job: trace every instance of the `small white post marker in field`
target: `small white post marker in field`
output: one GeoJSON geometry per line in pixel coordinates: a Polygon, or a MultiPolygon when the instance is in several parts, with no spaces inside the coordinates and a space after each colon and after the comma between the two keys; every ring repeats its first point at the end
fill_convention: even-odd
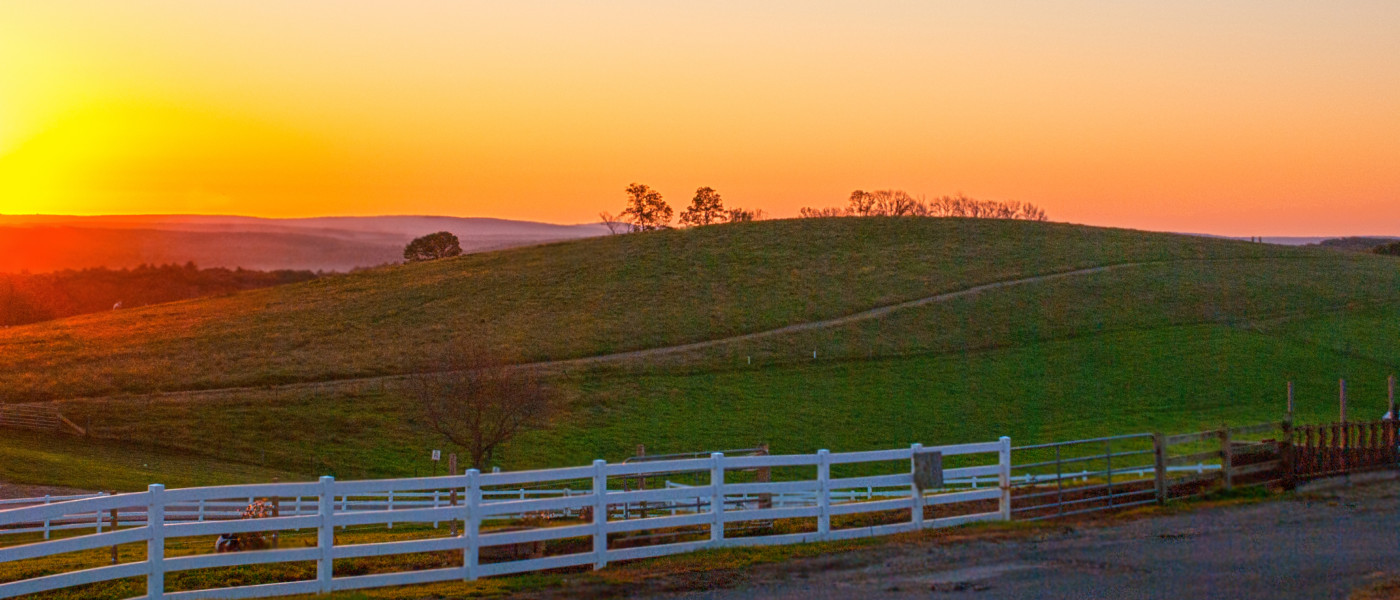
{"type": "Polygon", "coordinates": [[[1292,423],[1294,419],[1294,385],[1292,381],[1288,381],[1287,386],[1287,422],[1292,423]]]}

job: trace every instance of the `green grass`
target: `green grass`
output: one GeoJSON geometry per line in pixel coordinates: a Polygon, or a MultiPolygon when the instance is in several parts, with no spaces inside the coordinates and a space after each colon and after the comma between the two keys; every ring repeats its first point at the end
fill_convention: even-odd
{"type": "Polygon", "coordinates": [[[526,361],[562,359],[712,339],[845,314],[989,282],[1122,262],[1209,258],[1340,256],[1336,253],[1203,238],[1042,223],[957,219],[880,218],[775,221],[583,240],[396,267],[232,295],[79,317],[0,331],[0,399],[17,400],[257,385],[400,373],[432,366],[429,358],[456,339],[470,339],[526,361]]]}
{"type": "Polygon", "coordinates": [[[162,483],[170,487],[186,487],[243,483],[266,482],[277,476],[284,481],[296,480],[296,475],[288,471],[251,465],[227,458],[217,458],[217,453],[203,452],[197,453],[151,444],[137,444],[49,435],[18,431],[5,431],[0,438],[0,481],[61,486],[90,490],[139,491],[154,483],[162,483]]]}
{"type": "MultiPolygon", "coordinates": [[[[1385,365],[1252,330],[1219,325],[1189,325],[1125,331],[990,350],[675,374],[576,376],[558,381],[575,399],[569,411],[547,429],[527,434],[509,446],[500,463],[507,470],[586,464],[596,458],[624,460],[642,443],[652,454],[754,447],[767,442],[776,453],[843,451],[986,441],[1008,434],[1016,445],[1138,432],[1181,432],[1282,419],[1285,408],[1285,381],[1295,380],[1299,420],[1318,423],[1334,416],[1336,378],[1350,378],[1353,414],[1383,413],[1385,365]]],[[[121,420],[127,439],[159,439],[169,447],[235,461],[265,448],[267,465],[299,472],[361,478],[427,474],[427,451],[440,445],[392,395],[372,392],[354,396],[298,398],[274,401],[257,398],[203,402],[139,402],[141,419],[121,419],[134,411],[122,401],[67,402],[65,410],[99,422],[121,420]],[[202,441],[216,430],[225,432],[221,447],[210,449],[202,441]],[[317,465],[305,467],[306,456],[318,456],[317,465]],[[273,444],[268,442],[267,431],[278,432],[273,444]]]]}
{"type": "MultiPolygon", "coordinates": [[[[1285,381],[1296,380],[1302,420],[1331,417],[1337,377],[1350,379],[1355,414],[1382,413],[1384,378],[1400,364],[1396,340],[1400,263],[1393,258],[1170,235],[1038,223],[934,219],[832,219],[768,222],[587,240],[386,269],[226,297],[87,317],[0,332],[0,386],[11,399],[242,385],[259,387],[212,394],[69,399],[60,408],[114,448],[166,452],[241,469],[356,478],[420,475],[430,472],[429,450],[443,447],[390,384],[376,383],[320,388],[276,388],[267,383],[408,372],[427,364],[453,337],[471,337],[525,359],[565,358],[716,338],[842,315],[983,283],[1094,266],[1144,262],[1115,270],[994,289],[837,327],[730,343],[644,362],[560,373],[550,381],[567,401],[550,426],[515,440],[498,460],[508,470],[626,459],[642,443],[654,454],[770,445],[774,452],[840,451],[980,441],[1007,434],[1020,444],[1146,431],[1183,431],[1282,418],[1285,381]]],[[[150,482],[75,464],[63,478],[85,487],[139,488],[150,482]]],[[[10,468],[14,479],[43,483],[50,469],[10,468]]],[[[59,457],[76,450],[44,448],[59,457]]]]}

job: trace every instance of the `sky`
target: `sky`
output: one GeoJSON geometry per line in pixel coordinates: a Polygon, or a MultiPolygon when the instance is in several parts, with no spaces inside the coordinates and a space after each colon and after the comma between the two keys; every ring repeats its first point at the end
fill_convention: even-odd
{"type": "Polygon", "coordinates": [[[108,214],[183,213],[289,217],[327,215],[435,214],[581,223],[622,210],[628,183],[649,184],[680,209],[701,185],[716,188],[728,203],[788,218],[805,206],[840,206],[854,189],[899,189],[932,197],[948,194],[1037,203],[1057,222],[1228,235],[1400,234],[1400,2],[1195,1],[920,2],[742,1],[731,2],[185,1],[0,0],[0,213],[108,214]]]}

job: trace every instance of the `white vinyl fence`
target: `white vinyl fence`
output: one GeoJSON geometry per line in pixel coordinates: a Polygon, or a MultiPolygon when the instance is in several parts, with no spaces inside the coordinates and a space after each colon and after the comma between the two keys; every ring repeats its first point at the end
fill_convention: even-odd
{"type": "MultiPolygon", "coordinates": [[[[98,534],[105,528],[142,526],[146,525],[147,513],[145,507],[130,507],[117,511],[116,516],[94,512],[65,515],[61,518],[0,526],[0,536],[40,532],[48,540],[54,532],[78,529],[94,529],[98,534]]],[[[399,510],[414,508],[437,508],[452,506],[450,489],[399,493],[389,492],[363,494],[353,497],[338,496],[333,503],[337,512],[399,510]]],[[[257,496],[219,501],[203,501],[166,505],[165,522],[242,519],[243,509],[254,502],[257,496]]],[[[591,491],[566,488],[515,488],[483,490],[483,503],[588,495],[591,491]]],[[[726,494],[728,504],[752,503],[761,500],[778,508],[818,505],[817,491],[770,494],[726,494]]],[[[839,503],[908,497],[908,490],[867,487],[829,491],[830,502],[839,503]]],[[[0,511],[74,500],[107,497],[105,493],[9,499],[0,499],[0,511]]],[[[948,478],[939,492],[999,486],[1000,477],[993,476],[948,478]]],[[[279,516],[318,515],[319,507],[315,498],[296,498],[279,505],[279,516]]],[[[697,496],[684,500],[648,503],[644,514],[695,512],[697,496]]],[[[1056,477],[1030,473],[1010,475],[1012,487],[1056,481],[1056,477]]],[[[527,513],[566,518],[581,513],[577,508],[551,511],[527,511],[512,515],[497,515],[498,520],[509,520],[527,513]]],[[[1202,463],[1196,465],[1172,466],[1165,469],[1172,473],[1201,473],[1219,470],[1221,465],[1202,463]]],[[[1153,468],[1114,470],[1114,475],[1130,479],[1152,477],[1153,468]]],[[[1080,481],[1103,475],[1101,471],[1082,470],[1063,473],[1060,477],[1069,481],[1080,481]]],[[[666,489],[703,489],[707,487],[665,481],[666,489]]],[[[624,519],[642,513],[624,504],[624,519]]]]}
{"type": "Polygon", "coordinates": [[[1011,444],[1005,436],[997,442],[865,452],[729,457],[717,453],[705,458],[625,464],[597,461],[591,466],[546,470],[406,479],[339,482],[328,476],[316,482],[173,489],[154,484],[145,492],[66,500],[0,511],[0,528],[54,521],[91,529],[94,533],[0,548],[0,563],[143,542],[148,546],[145,560],[0,583],[0,599],[123,578],[145,577],[147,599],[255,598],[458,580],[587,565],[600,569],[611,562],[649,558],[718,547],[785,544],[883,535],[990,520],[1010,520],[1011,444]],[[167,572],[287,562],[315,562],[316,579],[236,587],[166,592],[167,572]],[[318,541],[311,547],[167,557],[166,540],[198,536],[314,529],[318,541]],[[334,560],[445,551],[462,553],[461,567],[335,577],[334,560]],[[433,523],[462,521],[462,535],[364,544],[336,544],[335,528],[400,523],[433,523]],[[932,451],[971,466],[944,469],[945,479],[996,478],[998,486],[982,489],[924,490],[915,485],[914,456],[932,451]],[[482,549],[568,539],[591,539],[591,551],[484,562],[482,549]],[[278,517],[242,520],[189,518],[189,507],[228,509],[250,498],[276,499],[283,512],[278,517]],[[623,548],[609,546],[609,535],[681,528],[708,530],[708,539],[623,548]],[[588,516],[582,524],[526,527],[510,531],[483,530],[482,524],[510,516],[559,512],[588,516]],[[622,480],[678,472],[709,472],[709,485],[630,491],[618,488],[622,480]],[[815,519],[815,531],[726,537],[726,525],[784,520],[815,519]],[[726,473],[747,474],[761,469],[814,470],[814,477],[774,482],[726,482],[726,473]],[[554,486],[564,490],[571,481],[591,481],[591,488],[547,497],[500,498],[498,488],[554,486]],[[890,524],[841,528],[832,518],[887,511],[905,511],[904,521],[890,524]],[[99,515],[144,513],[141,526],[103,530],[99,515]],[[926,519],[925,507],[961,504],[975,512],[926,519]],[[898,460],[907,466],[894,474],[832,477],[832,469],[871,473],[898,460]],[[785,494],[802,494],[816,501],[793,507],[767,501],[785,494]],[[456,492],[461,504],[441,506],[442,494],[456,492]],[[629,507],[639,506],[642,518],[623,518],[629,507]],[[424,494],[438,496],[433,505],[424,506],[424,494]],[[389,504],[390,493],[410,504],[389,504]],[[675,514],[653,515],[655,506],[675,514]]]}

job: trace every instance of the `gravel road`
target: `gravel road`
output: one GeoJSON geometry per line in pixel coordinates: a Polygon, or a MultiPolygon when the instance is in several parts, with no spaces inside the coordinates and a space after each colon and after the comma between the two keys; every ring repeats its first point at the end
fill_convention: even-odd
{"type": "Polygon", "coordinates": [[[1115,599],[1182,598],[1299,599],[1340,598],[1377,580],[1380,573],[1400,574],[1400,484],[1390,481],[1250,505],[1213,508],[1101,526],[1068,526],[1011,540],[978,540],[945,544],[930,542],[890,545],[854,552],[760,567],[739,575],[726,589],[639,596],[680,600],[820,599],[1096,598],[1115,599]]]}

